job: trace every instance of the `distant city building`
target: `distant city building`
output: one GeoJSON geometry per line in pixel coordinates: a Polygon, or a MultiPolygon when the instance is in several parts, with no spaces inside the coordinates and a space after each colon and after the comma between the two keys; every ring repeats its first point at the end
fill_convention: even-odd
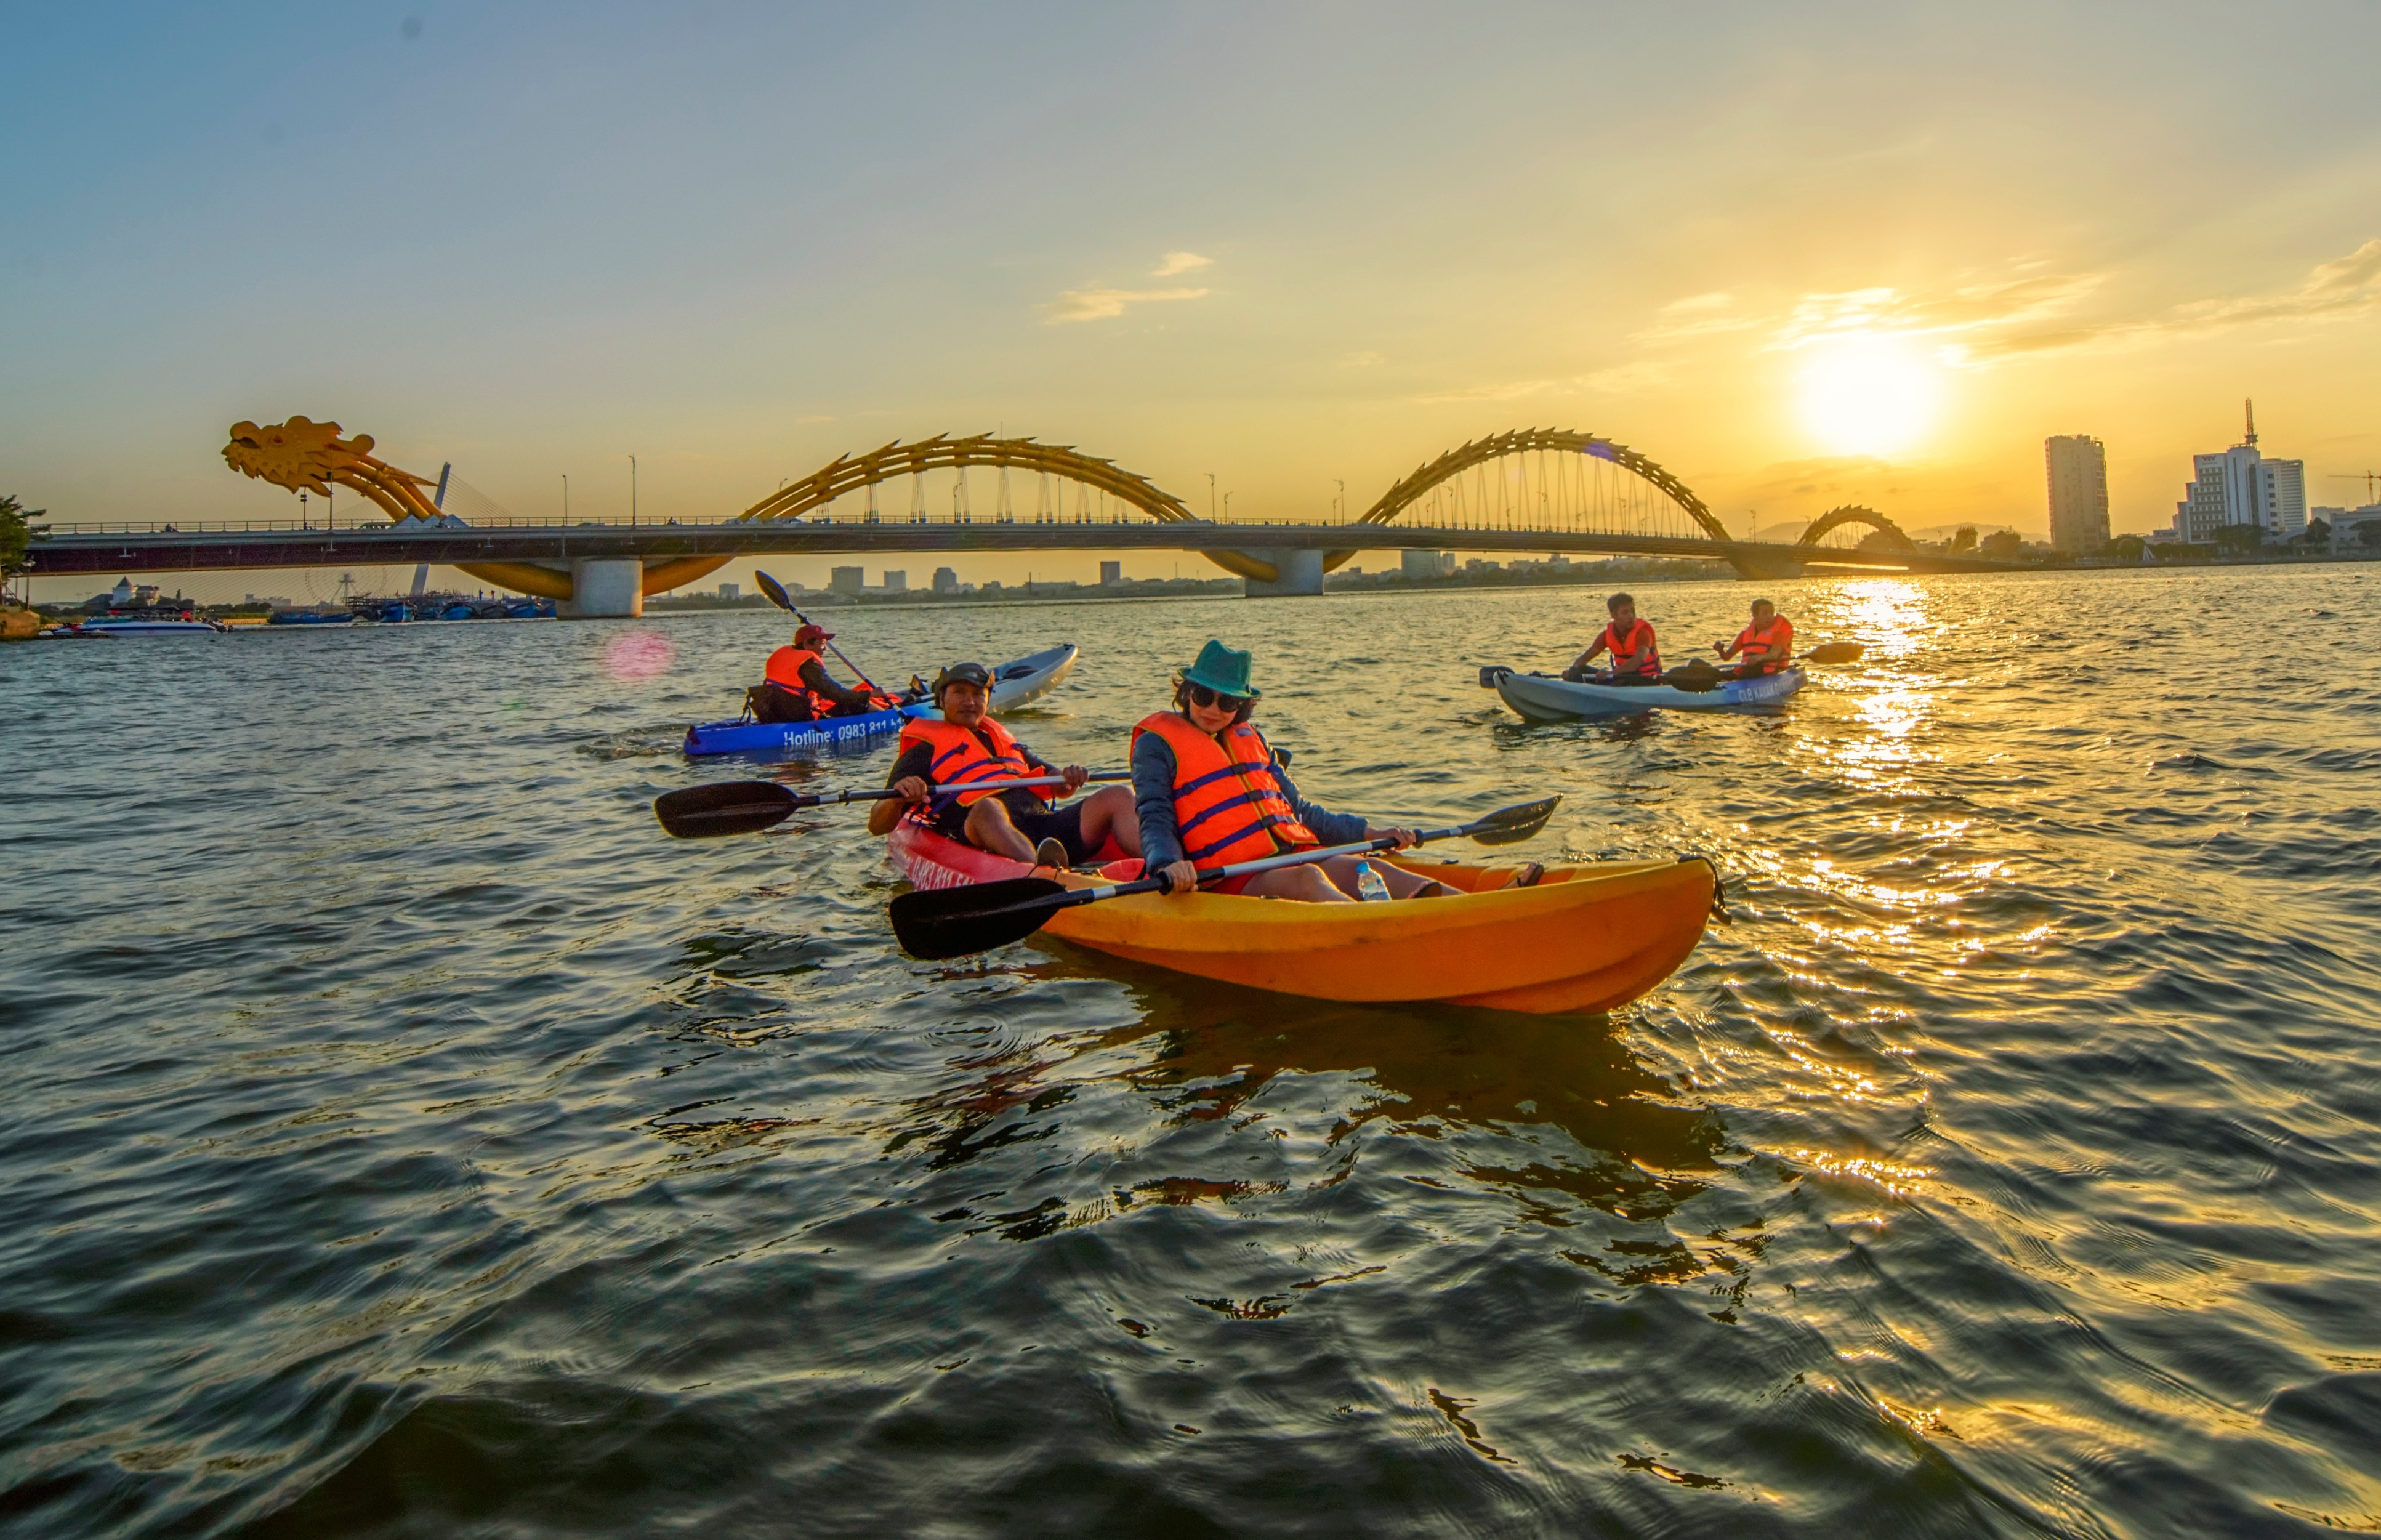
{"type": "Polygon", "coordinates": [[[2314,511],[2330,527],[2330,551],[2336,555],[2381,556],[2381,501],[2354,508],[2320,508],[2314,511]]]}
{"type": "Polygon", "coordinates": [[[724,600],[738,600],[740,595],[740,585],[734,582],[721,582],[718,586],[718,596],[724,600]]]}
{"type": "Polygon", "coordinates": [[[954,569],[948,567],[941,567],[934,569],[931,582],[932,591],[939,594],[958,593],[960,590],[960,585],[954,569]]]}
{"type": "Polygon", "coordinates": [[[906,570],[885,570],[882,575],[882,585],[885,592],[891,593],[907,592],[908,574],[906,570]]]}
{"type": "Polygon", "coordinates": [[[838,567],[831,568],[829,588],[831,592],[856,596],[862,593],[865,587],[864,568],[858,567],[838,567]]]}
{"type": "Polygon", "coordinates": [[[1120,560],[1105,560],[1100,563],[1100,575],[1099,581],[1102,586],[1110,586],[1122,582],[1121,565],[1120,560]]]}
{"type": "Polygon", "coordinates": [[[2213,543],[2227,527],[2257,527],[2265,539],[2279,541],[2294,538],[2305,530],[2307,519],[2302,460],[2265,459],[2258,448],[2252,407],[2247,415],[2243,442],[2221,453],[2193,456],[2193,478],[2178,506],[2173,529],[2177,538],[2197,544],[2213,543]]]}
{"type": "Polygon", "coordinates": [[[1451,553],[1431,550],[1409,550],[1400,552],[1400,571],[1408,579],[1438,579],[1451,574],[1454,569],[1454,558],[1451,553]]]}
{"type": "Polygon", "coordinates": [[[2109,522],[2105,448],[2098,439],[2086,435],[2054,435],[2045,440],[2051,544],[2057,550],[2082,555],[2094,554],[2108,543],[2109,522]]]}

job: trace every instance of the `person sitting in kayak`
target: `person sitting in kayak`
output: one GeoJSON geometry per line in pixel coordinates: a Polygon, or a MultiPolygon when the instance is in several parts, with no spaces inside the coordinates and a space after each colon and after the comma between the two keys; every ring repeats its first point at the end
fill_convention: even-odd
{"type": "Polygon", "coordinates": [[[870,691],[848,689],[836,682],[824,670],[818,650],[834,635],[807,621],[796,630],[792,644],[775,649],[766,662],[763,683],[748,691],[747,703],[756,721],[766,723],[801,723],[825,717],[861,715],[885,707],[870,691]]]}
{"type": "MultiPolygon", "coordinates": [[[[1251,685],[1252,655],[1211,640],[1175,682],[1175,710],[1151,714],[1132,730],[1131,764],[1144,871],[1166,880],[1170,895],[1196,890],[1198,871],[1319,846],[1389,837],[1399,849],[1415,842],[1414,830],[1375,828],[1357,815],[1331,813],[1302,799],[1276,752],[1249,720],[1261,692],[1251,685]]],[[[1355,901],[1358,859],[1343,856],[1226,880],[1207,891],[1325,902],[1355,901]]],[[[1395,898],[1452,894],[1451,887],[1380,862],[1374,867],[1395,898]]]]}
{"type": "Polygon", "coordinates": [[[1777,673],[1787,667],[1792,659],[1793,629],[1790,620],[1777,612],[1770,599],[1755,599],[1751,605],[1751,624],[1731,642],[1715,642],[1715,650],[1723,662],[1741,657],[1737,668],[1721,671],[1724,678],[1745,679],[1777,673]]]}
{"type": "Polygon", "coordinates": [[[916,817],[947,837],[1041,866],[1067,867],[1093,858],[1111,834],[1128,856],[1141,853],[1130,793],[1122,786],[1105,787],[1080,803],[1059,809],[1051,804],[1085,784],[1089,772],[1080,764],[1053,768],[987,714],[992,676],[981,664],[962,661],[939,672],[931,690],[943,719],[913,719],[901,729],[899,753],[886,781],[900,798],[875,802],[868,820],[871,834],[887,835],[904,815],[916,817]],[[950,788],[979,781],[1021,778],[1044,775],[1062,775],[1067,785],[950,793],[950,788]]]}
{"type": "Polygon", "coordinates": [[[1562,676],[1565,680],[1620,686],[1655,685],[1661,683],[1663,671],[1653,626],[1637,617],[1632,595],[1621,592],[1607,599],[1609,623],[1594,642],[1571,664],[1562,676]],[[1611,660],[1607,670],[1590,671],[1595,658],[1608,653],[1611,660]]]}

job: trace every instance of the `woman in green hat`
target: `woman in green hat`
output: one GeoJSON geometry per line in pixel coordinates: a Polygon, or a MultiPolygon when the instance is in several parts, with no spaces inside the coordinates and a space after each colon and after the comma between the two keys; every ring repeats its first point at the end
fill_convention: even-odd
{"type": "MultiPolygon", "coordinates": [[[[1250,717],[1261,692],[1251,683],[1252,655],[1211,640],[1176,682],[1174,710],[1153,714],[1135,727],[1131,741],[1131,768],[1145,871],[1166,879],[1170,894],[1195,890],[1198,870],[1323,846],[1390,837],[1399,849],[1414,843],[1413,830],[1374,828],[1359,816],[1331,813],[1304,800],[1250,717]]],[[[1345,856],[1225,881],[1208,891],[1325,902],[1350,902],[1358,897],[1358,859],[1345,856]]],[[[1394,898],[1452,894],[1447,886],[1382,863],[1374,867],[1394,898]]]]}

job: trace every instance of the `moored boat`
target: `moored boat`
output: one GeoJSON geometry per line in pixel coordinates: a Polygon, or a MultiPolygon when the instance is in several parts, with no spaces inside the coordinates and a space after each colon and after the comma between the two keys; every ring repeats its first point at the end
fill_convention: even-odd
{"type": "MultiPolygon", "coordinates": [[[[1044,928],[1048,933],[1103,952],[1191,974],[1299,996],[1345,1001],[1436,1001],[1536,1013],[1607,1011],[1646,994],[1677,969],[1699,941],[1714,902],[1716,875],[1700,858],[1549,865],[1536,886],[1510,887],[1510,869],[1406,856],[1380,858],[1463,890],[1459,896],[1384,903],[1318,904],[1206,893],[1185,896],[1134,895],[1058,911],[1044,928]]],[[[946,887],[1028,875],[1026,864],[944,837],[918,822],[904,820],[888,838],[889,858],[915,887],[946,887]]],[[[1069,873],[1058,880],[1081,887],[1138,876],[1140,862],[1110,862],[1095,878],[1069,873]]]]}
{"type": "Polygon", "coordinates": [[[1771,705],[1786,701],[1801,688],[1806,678],[1799,666],[1751,679],[1720,681],[1707,691],[1684,691],[1668,685],[1617,686],[1575,682],[1539,673],[1524,674],[1499,666],[1482,669],[1483,684],[1492,684],[1505,703],[1520,715],[1533,721],[1556,721],[1637,713],[1655,709],[1706,711],[1771,705]]]}
{"type": "Polygon", "coordinates": [[[110,617],[87,620],[63,629],[79,637],[137,636],[185,634],[209,634],[227,631],[230,628],[217,621],[194,618],[171,618],[110,617]]]}

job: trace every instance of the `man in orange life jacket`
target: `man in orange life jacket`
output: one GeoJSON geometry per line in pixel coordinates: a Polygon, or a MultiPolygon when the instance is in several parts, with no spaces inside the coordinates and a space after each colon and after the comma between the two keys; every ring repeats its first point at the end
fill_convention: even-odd
{"type": "Polygon", "coordinates": [[[946,837],[1037,865],[1069,866],[1091,858],[1112,834],[1128,856],[1141,853],[1129,794],[1123,786],[1107,786],[1078,804],[1061,809],[1050,805],[1087,782],[1089,773],[1080,764],[1056,769],[1017,739],[987,714],[991,675],[981,664],[964,661],[944,669],[934,681],[933,692],[943,720],[913,719],[901,730],[901,752],[888,775],[887,785],[901,797],[874,803],[868,821],[871,833],[885,836],[904,814],[913,812],[946,837]],[[1028,777],[1061,774],[1065,786],[965,792],[953,789],[971,782],[1028,777]]]}
{"type": "Polygon", "coordinates": [[[1562,676],[1566,680],[1627,686],[1662,683],[1662,668],[1653,626],[1636,616],[1632,595],[1623,593],[1612,595],[1606,603],[1610,622],[1594,642],[1573,662],[1562,676]],[[1608,653],[1612,660],[1607,670],[1590,675],[1590,666],[1598,656],[1608,653]]]}
{"type": "MultiPolygon", "coordinates": [[[[1330,813],[1303,799],[1263,736],[1248,722],[1260,692],[1250,684],[1252,655],[1211,640],[1176,682],[1176,710],[1153,714],[1133,729],[1131,762],[1142,850],[1147,873],[1166,878],[1171,894],[1197,889],[1197,872],[1306,848],[1392,837],[1400,849],[1414,843],[1414,830],[1375,828],[1356,815],[1330,813]]],[[[1205,891],[1327,902],[1353,901],[1357,895],[1356,857],[1343,856],[1314,863],[1280,868],[1211,885],[1205,891]]],[[[1394,898],[1446,895],[1451,888],[1381,862],[1374,864],[1394,898]]]]}
{"type": "Polygon", "coordinates": [[[748,692],[748,702],[757,721],[771,723],[799,723],[829,716],[859,715],[879,708],[873,696],[868,691],[846,689],[824,672],[819,651],[834,635],[813,624],[804,623],[796,630],[792,644],[776,649],[766,662],[763,683],[748,692]]]}
{"type": "Polygon", "coordinates": [[[1788,666],[1792,657],[1793,628],[1789,619],[1777,613],[1774,605],[1767,598],[1753,600],[1751,608],[1751,624],[1731,642],[1715,642],[1715,649],[1723,662],[1740,656],[1742,660],[1737,668],[1722,671],[1725,678],[1750,678],[1778,672],[1788,666]]]}

